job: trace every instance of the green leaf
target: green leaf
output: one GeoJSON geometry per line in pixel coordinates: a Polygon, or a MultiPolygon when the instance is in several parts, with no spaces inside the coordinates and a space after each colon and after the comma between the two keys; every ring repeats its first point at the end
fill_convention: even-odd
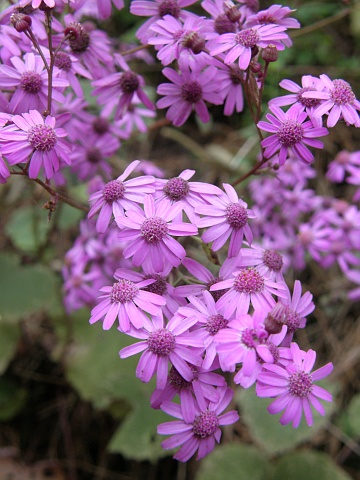
{"type": "Polygon", "coordinates": [[[251,446],[243,444],[229,444],[223,446],[215,447],[215,449],[209,456],[204,459],[196,476],[196,480],[217,480],[221,479],[232,480],[264,480],[268,479],[268,463],[262,454],[255,448],[251,446]]]}
{"type": "Polygon", "coordinates": [[[5,232],[10,238],[15,246],[26,253],[35,254],[42,245],[46,242],[48,233],[52,223],[48,223],[47,212],[36,206],[22,208],[14,213],[5,228],[5,232]]]}
{"type": "Polygon", "coordinates": [[[351,477],[347,475],[347,473],[335,464],[331,458],[327,454],[319,452],[305,450],[303,451],[295,452],[287,455],[280,459],[276,464],[273,473],[273,480],[305,480],[351,480],[351,477]]]}
{"type": "Polygon", "coordinates": [[[8,324],[1,320],[0,325],[0,375],[5,371],[9,363],[12,359],[16,349],[16,347],[20,337],[20,329],[18,325],[14,324],[8,324]]]}
{"type": "MultiPolygon", "coordinates": [[[[276,415],[270,415],[267,410],[267,406],[274,400],[257,397],[253,388],[239,391],[236,396],[237,401],[241,408],[243,421],[248,427],[253,437],[260,446],[270,455],[288,451],[307,440],[317,433],[317,431],[325,425],[328,420],[326,417],[322,417],[314,411],[314,424],[311,428],[305,423],[304,418],[297,430],[290,425],[284,426],[279,423],[280,414],[276,415]]],[[[334,408],[332,404],[326,403],[327,416],[329,415],[334,408]]]]}
{"type": "Polygon", "coordinates": [[[47,310],[52,306],[57,296],[56,287],[56,280],[54,275],[48,268],[41,266],[23,266],[19,265],[18,258],[13,255],[0,254],[0,318],[6,322],[13,319],[18,319],[23,316],[27,315],[39,310],[47,310]]]}
{"type": "Polygon", "coordinates": [[[157,434],[157,425],[164,422],[172,420],[165,413],[159,410],[150,409],[150,396],[142,396],[137,399],[135,407],[121,424],[114,434],[108,446],[108,450],[113,453],[120,453],[127,458],[139,461],[149,460],[154,462],[158,459],[169,455],[169,452],[162,449],[161,442],[166,438],[157,434]]]}
{"type": "Polygon", "coordinates": [[[342,415],[339,422],[342,429],[348,436],[353,437],[360,437],[360,394],[356,394],[352,399],[350,403],[347,407],[345,411],[342,415]]]}
{"type": "Polygon", "coordinates": [[[0,380],[0,421],[6,421],[11,419],[21,410],[24,405],[26,400],[27,394],[26,390],[2,378],[0,380]]]}

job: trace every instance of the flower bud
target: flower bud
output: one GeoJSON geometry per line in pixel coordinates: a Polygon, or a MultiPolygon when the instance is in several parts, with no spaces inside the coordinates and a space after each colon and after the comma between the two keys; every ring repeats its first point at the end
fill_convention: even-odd
{"type": "Polygon", "coordinates": [[[277,61],[278,57],[278,51],[275,45],[269,44],[266,48],[262,50],[262,54],[261,55],[263,59],[266,63],[275,62],[277,61]]]}
{"type": "Polygon", "coordinates": [[[262,67],[260,63],[255,61],[251,61],[250,63],[250,67],[251,71],[255,74],[257,74],[261,71],[262,67]]]}
{"type": "Polygon", "coordinates": [[[18,32],[23,32],[27,30],[28,30],[32,23],[30,16],[22,14],[23,13],[13,13],[10,18],[11,23],[18,32]]]}
{"type": "Polygon", "coordinates": [[[235,5],[230,2],[224,2],[224,11],[226,15],[231,22],[236,23],[240,20],[241,16],[241,14],[235,5]]]}
{"type": "Polygon", "coordinates": [[[187,48],[191,50],[194,54],[198,54],[204,50],[205,46],[205,42],[204,38],[200,37],[198,33],[197,32],[193,32],[186,36],[182,42],[182,45],[187,48]]]}
{"type": "Polygon", "coordinates": [[[281,303],[279,301],[272,309],[268,314],[264,321],[264,326],[266,331],[270,334],[276,334],[281,332],[282,328],[286,321],[287,307],[281,303]]]}

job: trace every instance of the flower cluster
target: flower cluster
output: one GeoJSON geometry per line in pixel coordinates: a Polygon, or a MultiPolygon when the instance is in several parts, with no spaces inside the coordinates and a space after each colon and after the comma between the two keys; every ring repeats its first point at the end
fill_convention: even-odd
{"type": "Polygon", "coordinates": [[[358,286],[350,294],[351,298],[360,298],[359,247],[360,213],[356,204],[360,197],[360,153],[341,152],[330,164],[326,177],[332,182],[344,182],[357,187],[352,203],[329,198],[311,189],[308,181],[315,177],[313,149],[324,149],[323,139],[338,122],[360,128],[360,104],[348,82],[330,77],[303,75],[300,85],[286,78],[279,85],[290,93],[270,100],[266,119],[261,119],[262,98],[270,63],[276,61],[280,52],[293,45],[288,32],[300,26],[289,7],[278,5],[259,11],[257,2],[202,0],[202,13],[192,7],[196,0],[131,0],[130,11],[134,16],[148,17],[135,34],[141,46],[118,44],[96,25],[110,16],[112,8],[123,9],[124,0],[21,0],[0,14],[0,183],[6,183],[11,175],[24,175],[44,187],[55,199],[69,200],[62,192],[70,182],[87,182],[90,208],[72,248],[66,253],[63,270],[65,307],[68,313],[85,306],[91,309],[90,321],[137,340],[119,352],[120,359],[141,353],[135,374],[142,382],[157,381],[150,401],[153,408],[162,410],[177,419],[158,426],[158,434],[171,436],[162,443],[165,450],[180,447],[174,458],[181,461],[207,456],[221,437],[221,426],[234,424],[240,418],[235,409],[223,413],[233,401],[233,391],[222,372],[233,372],[233,383],[247,389],[254,385],[257,396],[274,398],[268,409],[271,415],[283,411],[280,422],[298,427],[303,414],[308,425],[313,424],[313,408],[323,416],[325,412],[320,400],[331,401],[331,395],[314,383],[332,373],[332,363],[312,372],[316,358],[314,350],[302,351],[296,341],[296,331],[306,326],[307,317],[315,309],[310,292],[304,292],[300,280],[290,281],[285,274],[292,268],[302,270],[308,255],[324,269],[337,264],[346,277],[358,286]],[[258,164],[247,174],[271,171],[272,176],[263,175],[249,183],[249,203],[233,187],[240,182],[211,184],[196,179],[196,171],[188,169],[169,179],[151,161],[135,160],[123,168],[117,155],[124,142],[166,122],[180,128],[195,115],[197,122],[207,123],[220,108],[228,116],[242,112],[247,99],[259,137],[260,156],[258,164]],[[145,67],[157,62],[163,78],[157,85],[149,85],[145,67]],[[198,253],[200,244],[207,254],[208,262],[198,253]]]}

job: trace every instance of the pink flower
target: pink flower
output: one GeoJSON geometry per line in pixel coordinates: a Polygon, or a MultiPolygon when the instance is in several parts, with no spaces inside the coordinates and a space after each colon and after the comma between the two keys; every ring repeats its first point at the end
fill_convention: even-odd
{"type": "MultiPolygon", "coordinates": [[[[43,61],[39,55],[29,52],[24,55],[24,61],[17,57],[12,57],[10,60],[13,66],[4,65],[0,65],[0,87],[7,89],[16,87],[16,89],[11,98],[8,107],[8,112],[18,114],[34,109],[41,111],[47,109],[48,83],[48,75],[44,67],[43,61]]],[[[64,97],[58,89],[70,85],[66,79],[57,78],[58,70],[55,70],[55,74],[53,80],[52,99],[60,103],[64,101],[64,97]]]]}
{"type": "Polygon", "coordinates": [[[271,158],[275,153],[279,151],[279,164],[284,165],[288,157],[288,150],[290,149],[296,158],[306,163],[311,163],[315,158],[306,145],[316,148],[323,148],[323,143],[315,138],[324,136],[328,134],[328,130],[323,127],[314,127],[310,120],[306,121],[307,115],[301,106],[295,104],[285,113],[278,107],[274,105],[268,107],[274,115],[268,114],[266,116],[270,123],[263,121],[258,122],[258,128],[274,134],[261,142],[261,145],[265,150],[264,154],[265,158],[271,158]]]}
{"type": "Polygon", "coordinates": [[[178,419],[174,421],[161,424],[158,427],[158,433],[164,435],[173,435],[162,443],[163,449],[172,449],[181,446],[180,450],[174,455],[174,459],[184,462],[188,461],[197,451],[197,461],[209,454],[215,448],[215,442],[220,442],[221,434],[220,426],[229,425],[236,422],[239,418],[238,413],[234,410],[221,414],[231,401],[233,396],[233,392],[230,388],[224,387],[219,387],[220,397],[217,402],[206,402],[202,405],[195,404],[195,409],[191,419],[185,419],[182,413],[181,406],[171,402],[164,402],[161,407],[162,410],[178,419]]]}
{"type": "Polygon", "coordinates": [[[209,122],[210,118],[205,102],[206,101],[217,105],[222,103],[222,96],[218,93],[215,79],[219,70],[213,66],[207,67],[201,72],[184,65],[180,65],[180,74],[173,70],[167,67],[163,69],[163,73],[172,83],[163,83],[158,86],[157,93],[166,96],[157,102],[157,108],[163,108],[170,107],[165,116],[176,126],[180,126],[184,124],[194,109],[203,123],[209,122]]]}
{"type": "Polygon", "coordinates": [[[143,328],[132,328],[126,333],[131,336],[142,340],[133,345],[124,348],[119,352],[120,358],[126,358],[138,353],[143,352],[136,369],[136,376],[145,383],[149,382],[156,372],[157,378],[157,389],[164,389],[168,376],[168,368],[169,360],[185,380],[190,381],[193,379],[193,373],[188,363],[198,366],[202,365],[200,353],[202,349],[202,342],[188,332],[189,328],[197,322],[195,318],[180,322],[178,317],[173,317],[165,327],[164,322],[163,315],[159,314],[158,316],[154,316],[151,322],[148,318],[144,322],[143,328]],[[193,350],[188,347],[196,347],[193,350]]]}
{"type": "Polygon", "coordinates": [[[360,127],[360,118],[358,112],[360,109],[360,102],[356,98],[349,83],[341,79],[331,80],[326,74],[320,75],[320,80],[323,86],[323,91],[309,91],[303,93],[303,97],[309,99],[319,99],[324,101],[314,110],[314,116],[320,117],[325,114],[328,114],[327,125],[329,128],[334,126],[341,118],[348,124],[360,127]]]}
{"type": "Polygon", "coordinates": [[[199,206],[195,208],[195,212],[206,216],[197,223],[199,228],[203,228],[210,227],[201,237],[205,243],[213,242],[212,247],[213,251],[218,251],[226,242],[230,238],[230,242],[228,254],[229,258],[236,256],[239,254],[244,236],[251,245],[252,239],[252,233],[248,223],[248,218],[254,218],[255,216],[251,210],[247,208],[247,204],[239,198],[234,188],[228,184],[223,184],[226,194],[222,192],[218,197],[213,196],[208,199],[210,205],[199,206]]]}
{"type": "Polygon", "coordinates": [[[321,415],[325,415],[325,410],[319,400],[332,402],[332,395],[322,388],[313,383],[324,378],[332,372],[333,368],[332,362],[311,373],[313,367],[316,359],[316,352],[312,350],[306,352],[302,352],[296,343],[292,343],[290,348],[292,356],[292,363],[285,367],[280,365],[268,364],[263,364],[263,371],[259,374],[256,392],[259,397],[277,397],[268,407],[269,413],[276,414],[284,410],[280,420],[281,425],[286,425],[292,422],[293,427],[297,428],[300,424],[303,412],[304,413],[306,422],[310,427],[313,423],[313,416],[311,406],[315,408],[321,415]]]}
{"type": "Polygon", "coordinates": [[[160,273],[170,265],[175,267],[179,266],[186,253],[185,249],[178,242],[172,238],[172,235],[179,236],[197,235],[197,227],[191,224],[183,223],[170,223],[181,212],[181,205],[177,204],[173,206],[168,203],[159,202],[156,206],[152,195],[146,195],[144,205],[144,214],[134,210],[128,210],[125,216],[116,216],[115,219],[118,225],[122,230],[119,234],[119,239],[126,240],[132,243],[124,250],[124,257],[128,258],[132,257],[133,266],[138,266],[142,265],[148,271],[160,273]]]}
{"type": "Polygon", "coordinates": [[[142,203],[146,194],[154,193],[155,189],[153,185],[155,179],[151,176],[142,176],[134,179],[126,180],[135,168],[139,165],[140,161],[136,160],[131,163],[117,179],[109,182],[99,191],[97,191],[90,196],[89,200],[91,208],[88,214],[89,220],[99,213],[96,224],[97,231],[101,233],[105,232],[113,215],[118,216],[124,215],[124,209],[134,209],[134,202],[138,203],[142,203]]]}
{"type": "Polygon", "coordinates": [[[99,298],[104,298],[97,306],[92,309],[91,314],[90,323],[92,324],[103,318],[103,330],[109,330],[112,326],[118,316],[119,323],[119,329],[123,332],[129,332],[131,323],[137,329],[142,328],[145,323],[149,321],[144,311],[151,315],[158,315],[165,301],[161,296],[144,290],[149,284],[154,283],[154,280],[150,279],[144,280],[137,283],[125,279],[119,278],[118,281],[111,286],[107,286],[100,289],[104,293],[99,298]]]}
{"type": "Polygon", "coordinates": [[[67,164],[71,163],[69,156],[70,149],[68,144],[61,138],[67,136],[67,132],[61,128],[55,128],[56,120],[50,115],[45,118],[36,110],[32,110],[22,115],[16,115],[12,117],[13,124],[3,128],[0,133],[0,141],[2,144],[2,152],[6,157],[10,165],[26,162],[30,159],[29,170],[29,178],[37,178],[41,168],[44,167],[46,179],[50,179],[59,168],[61,159],[67,164]]]}
{"type": "Polygon", "coordinates": [[[256,25],[250,28],[243,30],[237,33],[226,33],[221,35],[211,44],[210,53],[213,57],[221,53],[228,52],[224,59],[224,64],[233,64],[238,58],[238,65],[241,70],[246,70],[250,63],[252,56],[252,49],[255,47],[266,48],[269,44],[276,46],[277,50],[284,50],[284,45],[279,41],[288,39],[288,35],[284,32],[287,27],[271,24],[269,25],[256,25]]]}

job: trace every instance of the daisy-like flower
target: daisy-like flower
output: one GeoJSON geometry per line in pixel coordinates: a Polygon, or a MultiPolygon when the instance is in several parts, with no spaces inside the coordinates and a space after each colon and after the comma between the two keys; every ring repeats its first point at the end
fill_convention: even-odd
{"type": "Polygon", "coordinates": [[[241,70],[246,70],[250,63],[252,56],[252,50],[254,47],[265,48],[270,44],[275,46],[278,50],[284,50],[284,44],[280,41],[289,39],[288,35],[285,33],[286,27],[272,24],[268,25],[256,25],[251,28],[246,29],[236,33],[226,33],[221,35],[211,44],[210,55],[215,56],[223,52],[227,52],[224,59],[224,63],[231,64],[238,60],[238,65],[241,70]]]}
{"type": "Polygon", "coordinates": [[[155,190],[153,184],[155,180],[153,176],[141,176],[134,179],[126,180],[138,165],[141,161],[137,160],[131,163],[119,177],[115,180],[108,182],[101,190],[97,191],[90,196],[89,200],[91,208],[88,214],[89,219],[93,218],[98,212],[99,214],[96,223],[97,232],[104,233],[108,227],[112,216],[124,216],[124,209],[134,209],[133,202],[142,203],[146,194],[152,194],[155,190]]]}
{"type": "Polygon", "coordinates": [[[218,195],[222,193],[220,189],[213,185],[202,182],[189,182],[190,178],[195,174],[195,170],[186,169],[177,177],[172,178],[168,180],[156,179],[157,201],[163,201],[165,200],[173,204],[177,203],[181,205],[183,210],[188,217],[191,223],[196,224],[200,220],[200,216],[195,213],[195,207],[207,203],[204,198],[208,198],[213,195],[218,195]]]}
{"type": "Polygon", "coordinates": [[[16,115],[12,117],[13,124],[3,128],[0,133],[0,141],[2,144],[2,153],[7,159],[10,165],[26,162],[30,160],[29,169],[29,178],[37,178],[41,168],[44,167],[46,179],[50,179],[59,168],[61,160],[70,165],[71,161],[69,157],[70,150],[69,146],[62,138],[67,136],[67,132],[62,128],[55,128],[56,120],[50,115],[45,118],[36,110],[32,110],[22,115],[16,115]]]}
{"type": "Polygon", "coordinates": [[[216,402],[207,402],[201,406],[195,403],[195,410],[191,420],[185,420],[182,411],[181,406],[170,402],[165,402],[161,405],[161,409],[179,420],[163,423],[158,426],[157,433],[164,435],[173,435],[162,443],[163,449],[172,449],[181,446],[180,450],[173,457],[182,462],[187,462],[197,451],[197,461],[209,454],[214,448],[216,442],[220,443],[221,433],[220,426],[229,425],[235,423],[239,418],[238,413],[234,410],[221,414],[230,403],[234,393],[231,388],[225,387],[219,387],[220,399],[216,402]]]}
{"type": "Polygon", "coordinates": [[[304,328],[306,323],[306,317],[315,310],[315,306],[312,300],[313,296],[310,292],[306,292],[301,296],[302,291],[301,282],[297,279],[294,284],[293,294],[292,295],[288,289],[285,296],[287,297],[281,298],[280,302],[287,307],[285,313],[285,317],[283,323],[287,324],[288,331],[292,334],[299,328],[304,328]]]}
{"type": "Polygon", "coordinates": [[[328,168],[326,175],[326,178],[332,182],[336,183],[340,183],[344,181],[347,174],[351,174],[351,170],[354,166],[355,169],[360,167],[360,151],[353,152],[349,152],[345,150],[341,150],[336,156],[334,160],[329,163],[328,168]]]}
{"type": "Polygon", "coordinates": [[[147,119],[153,118],[157,115],[153,109],[145,108],[137,98],[136,95],[132,101],[127,107],[127,109],[121,119],[117,121],[115,125],[121,130],[121,137],[125,139],[129,139],[135,130],[144,133],[149,129],[145,121],[147,119]]]}
{"type": "Polygon", "coordinates": [[[56,54],[54,64],[59,70],[59,77],[67,79],[70,85],[74,91],[77,96],[82,97],[83,95],[83,91],[80,83],[77,77],[78,74],[83,77],[91,80],[92,76],[80,62],[77,58],[65,52],[59,52],[56,54]]]}
{"type": "Polygon", "coordinates": [[[224,115],[231,116],[235,111],[239,113],[243,111],[244,105],[243,87],[242,86],[244,82],[244,73],[235,65],[227,65],[217,61],[216,64],[219,68],[218,80],[221,85],[220,91],[223,95],[224,107],[224,115]]]}
{"type": "Polygon", "coordinates": [[[181,57],[182,52],[186,52],[190,55],[204,54],[205,41],[211,34],[208,24],[202,17],[189,17],[185,20],[184,24],[179,20],[169,15],[165,15],[165,17],[154,23],[150,28],[154,35],[149,38],[148,43],[155,46],[158,50],[157,54],[157,58],[161,61],[163,65],[168,65],[181,57]]]}
{"type": "Polygon", "coordinates": [[[239,258],[236,264],[239,267],[245,267],[256,266],[260,274],[268,277],[270,280],[284,282],[282,270],[283,270],[283,260],[282,255],[275,250],[271,249],[265,249],[260,246],[252,244],[249,248],[243,248],[240,253],[239,258]]]}
{"type": "Polygon", "coordinates": [[[230,320],[219,313],[219,310],[216,308],[215,301],[210,292],[206,291],[203,291],[202,297],[198,298],[194,296],[189,296],[190,305],[178,308],[178,314],[184,318],[190,318],[195,316],[197,319],[197,326],[196,324],[197,333],[203,340],[206,352],[202,367],[206,369],[210,368],[213,364],[217,353],[215,342],[216,334],[223,329],[227,327],[230,320]]]}
{"type": "MultiPolygon", "coordinates": [[[[294,104],[301,105],[308,115],[311,120],[315,122],[315,118],[313,114],[315,108],[319,106],[321,102],[321,99],[311,98],[307,98],[302,95],[306,92],[321,90],[322,86],[319,79],[310,75],[303,75],[301,81],[301,86],[291,80],[285,79],[280,82],[280,86],[291,93],[289,95],[285,95],[269,100],[269,107],[274,105],[279,107],[294,104]]],[[[321,127],[321,122],[317,125],[321,127]]]]}
{"type": "Polygon", "coordinates": [[[276,295],[282,298],[286,296],[285,291],[287,287],[284,283],[276,283],[261,275],[257,269],[251,267],[233,272],[233,278],[219,282],[210,287],[210,291],[215,291],[225,289],[230,289],[217,302],[216,306],[225,317],[229,317],[236,311],[236,315],[247,314],[251,303],[255,310],[269,310],[274,306],[275,301],[272,295],[276,295]]]}
{"type": "MultiPolygon", "coordinates": [[[[244,375],[250,376],[256,367],[258,356],[265,362],[272,364],[274,360],[269,347],[266,341],[268,337],[268,333],[265,329],[264,322],[267,312],[266,310],[254,311],[253,316],[247,314],[237,316],[235,319],[228,323],[227,327],[219,331],[215,338],[217,346],[217,351],[221,359],[221,363],[227,371],[234,371],[237,364],[242,363],[242,371],[244,375]]],[[[235,383],[238,383],[238,372],[234,378],[235,383]]]]}
{"type": "Polygon", "coordinates": [[[206,216],[197,223],[199,228],[203,228],[210,227],[201,237],[205,243],[213,242],[212,247],[213,251],[218,251],[226,242],[230,238],[230,243],[228,253],[229,258],[236,256],[239,254],[244,236],[250,245],[252,241],[252,233],[248,223],[248,218],[254,218],[255,216],[251,210],[247,208],[247,204],[239,198],[234,188],[229,184],[223,184],[226,194],[222,192],[222,194],[216,197],[214,196],[208,199],[210,204],[196,207],[195,212],[206,216]]]}
{"type": "Polygon", "coordinates": [[[156,385],[158,389],[163,389],[166,384],[168,376],[168,368],[169,360],[185,380],[190,381],[193,379],[193,373],[189,365],[201,366],[201,360],[200,354],[202,350],[202,342],[198,339],[189,333],[189,328],[196,323],[196,319],[192,318],[187,321],[180,321],[178,317],[174,316],[165,327],[162,313],[153,317],[151,322],[148,318],[144,323],[143,328],[132,328],[126,333],[135,338],[141,339],[141,341],[133,345],[124,348],[119,352],[120,358],[126,358],[138,353],[143,352],[136,369],[136,376],[145,383],[149,382],[156,372],[157,377],[157,381],[156,385]]]}
{"type": "Polygon", "coordinates": [[[264,154],[265,158],[271,158],[275,153],[279,151],[279,164],[283,166],[288,157],[289,149],[292,151],[293,155],[301,161],[306,163],[310,163],[315,159],[312,153],[307,147],[307,145],[316,148],[323,148],[323,142],[314,138],[324,136],[328,134],[328,130],[323,127],[314,127],[312,121],[307,120],[307,114],[300,105],[294,104],[286,113],[278,107],[274,105],[269,105],[272,114],[267,114],[266,117],[270,123],[263,121],[258,122],[258,127],[262,130],[273,133],[272,135],[262,141],[261,146],[265,149],[264,154]]]}
{"type": "Polygon", "coordinates": [[[128,210],[125,216],[116,216],[115,219],[121,231],[119,234],[119,239],[128,241],[132,243],[124,250],[124,257],[128,258],[132,257],[133,266],[138,266],[143,265],[144,269],[158,273],[163,271],[169,265],[178,267],[186,254],[185,250],[171,235],[182,236],[196,235],[198,230],[196,226],[186,223],[170,223],[181,212],[181,204],[172,205],[161,202],[156,205],[152,196],[146,195],[144,203],[144,212],[140,213],[134,210],[128,210]]]}
{"type": "MultiPolygon", "coordinates": [[[[12,95],[8,107],[9,113],[19,114],[34,109],[40,111],[45,110],[47,106],[48,84],[48,75],[41,57],[31,52],[25,54],[23,61],[18,57],[12,57],[10,60],[13,66],[5,65],[0,65],[0,87],[6,89],[17,88],[12,95]]],[[[69,83],[66,79],[57,78],[58,72],[56,69],[53,81],[52,99],[60,103],[64,101],[64,97],[58,88],[68,87],[69,83]]]]}
{"type": "Polygon", "coordinates": [[[163,73],[172,83],[164,83],[159,85],[157,89],[157,93],[166,96],[157,102],[157,108],[163,108],[170,107],[165,116],[176,126],[180,126],[184,124],[194,109],[203,123],[209,122],[210,118],[205,102],[206,101],[217,105],[222,103],[222,97],[218,92],[215,80],[218,70],[215,66],[210,66],[206,68],[201,72],[186,65],[180,63],[180,74],[173,70],[167,67],[163,69],[163,73]]]}
{"type": "Polygon", "coordinates": [[[360,111],[360,102],[357,100],[349,83],[341,79],[331,80],[326,74],[320,75],[320,80],[323,87],[323,91],[309,91],[303,93],[303,97],[309,99],[322,100],[321,104],[314,110],[314,117],[321,117],[325,114],[328,114],[327,125],[330,128],[336,125],[336,124],[341,118],[348,124],[360,127],[360,119],[358,111],[360,111]]]}
{"type": "Polygon", "coordinates": [[[103,111],[103,115],[109,115],[112,111],[115,106],[116,108],[114,117],[116,121],[123,116],[134,99],[140,99],[143,104],[152,111],[155,107],[143,90],[145,83],[144,78],[131,71],[129,67],[121,55],[115,53],[115,58],[123,72],[113,73],[93,82],[94,89],[92,95],[98,95],[98,102],[106,105],[103,111]]]}
{"type": "Polygon", "coordinates": [[[161,310],[161,306],[165,304],[164,298],[143,289],[155,281],[151,279],[144,280],[136,283],[119,277],[117,282],[110,286],[106,286],[100,289],[103,293],[99,298],[103,299],[91,312],[90,325],[103,318],[103,330],[109,330],[117,318],[119,319],[119,330],[126,333],[130,332],[131,324],[137,329],[142,328],[145,323],[149,321],[144,311],[151,315],[158,315],[161,310]]]}
{"type": "Polygon", "coordinates": [[[325,410],[319,399],[330,402],[332,401],[332,395],[324,389],[316,385],[315,382],[328,376],[333,371],[333,364],[329,363],[317,370],[311,373],[313,367],[316,359],[316,352],[312,350],[306,352],[302,352],[296,343],[292,343],[290,347],[292,356],[292,362],[286,367],[280,365],[268,364],[263,364],[263,371],[259,374],[256,392],[259,397],[278,397],[269,405],[268,410],[270,414],[276,414],[284,410],[280,420],[281,425],[286,425],[292,422],[293,427],[297,428],[300,424],[303,412],[305,417],[306,422],[310,427],[313,423],[313,415],[311,407],[314,407],[321,415],[325,415],[325,410]]]}
{"type": "Polygon", "coordinates": [[[196,0],[154,0],[156,1],[148,0],[133,0],[130,5],[130,12],[134,15],[150,17],[138,30],[135,36],[144,44],[146,44],[151,34],[150,28],[153,23],[167,15],[170,15],[175,18],[184,20],[189,16],[194,15],[181,9],[188,6],[189,6],[196,2],[196,0]]]}

